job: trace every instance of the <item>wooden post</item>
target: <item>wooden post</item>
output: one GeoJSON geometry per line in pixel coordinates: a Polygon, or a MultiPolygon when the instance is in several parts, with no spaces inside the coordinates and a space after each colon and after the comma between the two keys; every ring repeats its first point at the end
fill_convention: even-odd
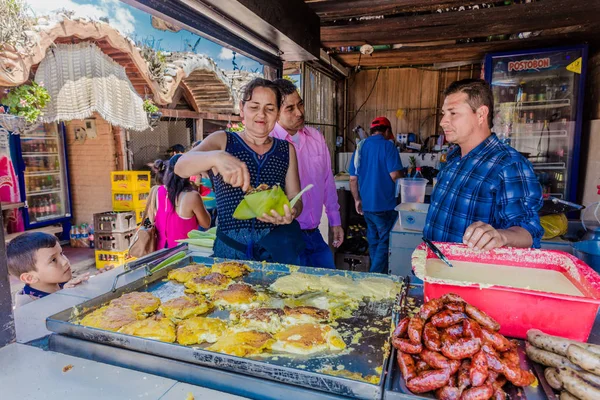
{"type": "MultiPolygon", "coordinates": [[[[0,229],[0,234],[0,348],[15,341],[16,336],[12,305],[8,270],[6,252],[6,247],[4,235],[4,229],[0,229]]],[[[0,226],[3,226],[3,217],[0,211],[0,226]]]]}
{"type": "Polygon", "coordinates": [[[196,141],[205,139],[204,138],[204,119],[200,118],[199,118],[195,120],[196,128],[196,134],[195,139],[196,141]]]}
{"type": "Polygon", "coordinates": [[[272,80],[274,80],[280,78],[279,70],[271,67],[269,66],[264,66],[264,73],[265,79],[272,80]]]}

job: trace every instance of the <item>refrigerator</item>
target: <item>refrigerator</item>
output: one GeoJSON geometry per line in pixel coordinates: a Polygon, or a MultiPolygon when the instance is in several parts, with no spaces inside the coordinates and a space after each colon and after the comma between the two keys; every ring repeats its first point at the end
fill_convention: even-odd
{"type": "Polygon", "coordinates": [[[491,85],[494,97],[493,130],[502,141],[512,146],[531,162],[545,194],[569,201],[577,202],[577,190],[579,182],[579,165],[585,76],[587,59],[587,45],[569,47],[501,53],[493,53],[486,55],[484,68],[485,78],[491,85]]]}
{"type": "Polygon", "coordinates": [[[66,137],[64,123],[50,123],[39,125],[36,129],[20,134],[17,145],[19,157],[21,196],[26,205],[23,209],[23,217],[26,230],[60,223],[63,227],[63,240],[69,233],[72,213],[68,174],[68,165],[65,144],[66,137]]]}

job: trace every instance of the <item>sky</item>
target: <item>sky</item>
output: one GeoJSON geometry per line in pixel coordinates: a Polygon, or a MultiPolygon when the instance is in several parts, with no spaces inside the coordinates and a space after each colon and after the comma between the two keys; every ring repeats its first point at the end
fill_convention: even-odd
{"type": "MultiPolygon", "coordinates": [[[[200,36],[194,34],[184,30],[177,33],[157,30],[151,26],[151,15],[146,13],[117,0],[26,0],[36,16],[48,15],[54,11],[66,9],[74,12],[76,16],[87,17],[93,19],[108,18],[110,25],[116,28],[125,35],[149,45],[156,50],[171,51],[191,51],[200,36]]],[[[210,57],[224,70],[233,70],[234,53],[230,50],[201,37],[200,42],[196,48],[196,53],[206,54],[210,57]]],[[[253,72],[257,70],[262,73],[262,66],[257,62],[236,53],[235,60],[238,68],[253,72]]]]}

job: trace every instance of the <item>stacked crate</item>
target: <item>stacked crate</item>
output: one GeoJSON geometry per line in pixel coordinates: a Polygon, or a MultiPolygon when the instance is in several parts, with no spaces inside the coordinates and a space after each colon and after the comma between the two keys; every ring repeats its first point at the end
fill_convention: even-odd
{"type": "Polygon", "coordinates": [[[114,211],[134,211],[137,224],[141,223],[141,216],[145,208],[151,187],[150,172],[142,171],[111,171],[112,191],[112,203],[114,211]]]}
{"type": "Polygon", "coordinates": [[[136,215],[134,211],[118,212],[114,211],[94,214],[96,267],[99,269],[111,264],[117,266],[123,265],[128,258],[128,250],[135,234],[136,228],[136,215]]]}

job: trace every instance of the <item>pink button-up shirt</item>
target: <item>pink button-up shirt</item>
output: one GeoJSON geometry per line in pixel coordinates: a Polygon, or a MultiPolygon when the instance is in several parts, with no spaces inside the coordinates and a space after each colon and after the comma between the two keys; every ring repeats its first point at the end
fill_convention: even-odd
{"type": "Polygon", "coordinates": [[[341,226],[341,221],[338,200],[334,179],[331,167],[331,160],[328,147],[322,134],[314,128],[306,127],[298,131],[299,139],[298,144],[293,140],[291,135],[277,123],[270,135],[289,142],[293,144],[297,155],[301,187],[303,188],[310,184],[315,186],[302,196],[303,210],[301,214],[297,219],[302,229],[313,229],[319,226],[324,205],[330,226],[341,226]]]}

